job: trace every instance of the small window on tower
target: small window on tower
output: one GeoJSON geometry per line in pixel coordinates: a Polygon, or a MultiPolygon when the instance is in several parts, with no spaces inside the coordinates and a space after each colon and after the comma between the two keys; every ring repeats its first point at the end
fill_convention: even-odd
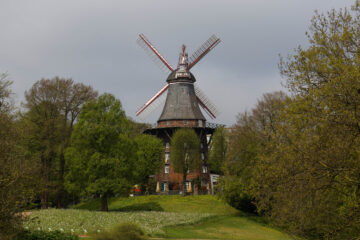
{"type": "Polygon", "coordinates": [[[199,127],[203,127],[203,123],[202,120],[198,120],[198,125],[199,127]]]}
{"type": "Polygon", "coordinates": [[[166,165],[164,170],[166,171],[164,171],[167,175],[169,173],[170,167],[169,165],[166,165]]]}
{"type": "Polygon", "coordinates": [[[205,158],[205,157],[204,153],[201,153],[201,157],[203,161],[205,158]]]}
{"type": "Polygon", "coordinates": [[[202,150],[203,148],[203,143],[200,144],[201,148],[202,150]]]}
{"type": "Polygon", "coordinates": [[[170,159],[170,153],[165,153],[165,164],[168,164],[170,159]]]}
{"type": "Polygon", "coordinates": [[[203,173],[207,173],[207,167],[205,166],[202,167],[203,173]]]}
{"type": "Polygon", "coordinates": [[[184,125],[187,125],[187,120],[184,120],[184,125]]]}
{"type": "Polygon", "coordinates": [[[167,127],[168,126],[170,125],[170,121],[168,119],[166,122],[167,127]]]}
{"type": "Polygon", "coordinates": [[[168,142],[166,142],[166,149],[170,148],[170,143],[168,142]]]}

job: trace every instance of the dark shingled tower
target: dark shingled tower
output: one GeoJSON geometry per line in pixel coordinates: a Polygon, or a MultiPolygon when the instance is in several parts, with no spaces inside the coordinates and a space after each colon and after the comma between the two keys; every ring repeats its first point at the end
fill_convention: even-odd
{"type": "Polygon", "coordinates": [[[169,120],[206,120],[201,111],[197,101],[194,87],[195,77],[189,72],[189,78],[182,77],[180,78],[176,78],[176,71],[169,75],[167,81],[169,84],[165,105],[158,121],[159,122],[169,120]]]}
{"type": "Polygon", "coordinates": [[[144,116],[150,113],[163,101],[165,101],[165,105],[156,125],[152,128],[145,130],[145,133],[154,135],[162,139],[165,147],[164,156],[164,163],[162,168],[155,177],[157,183],[156,192],[166,194],[179,192],[181,188],[182,174],[174,172],[171,164],[170,149],[171,138],[175,131],[180,128],[190,127],[194,129],[198,135],[201,143],[201,148],[202,166],[199,166],[199,170],[188,174],[186,182],[188,193],[193,193],[197,194],[204,193],[210,193],[210,172],[206,163],[208,148],[213,133],[217,125],[207,123],[206,119],[200,109],[199,104],[211,118],[215,118],[218,113],[217,109],[201,91],[193,84],[197,81],[189,70],[205,55],[220,42],[220,39],[213,35],[192,56],[189,60],[183,44],[179,59],[178,67],[174,70],[147,39],[141,33],[138,42],[142,47],[168,70],[171,70],[166,82],[168,83],[153,97],[136,112],[137,116],[144,116]],[[164,94],[167,91],[166,99],[164,94]]]}

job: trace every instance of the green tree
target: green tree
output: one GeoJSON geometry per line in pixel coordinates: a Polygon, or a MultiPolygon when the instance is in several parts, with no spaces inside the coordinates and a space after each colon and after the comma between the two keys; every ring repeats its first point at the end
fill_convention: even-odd
{"type": "Polygon", "coordinates": [[[197,135],[193,129],[186,128],[180,129],[176,131],[171,140],[171,162],[175,172],[183,174],[183,181],[182,185],[183,191],[183,196],[185,196],[186,190],[186,186],[185,184],[188,172],[199,170],[201,166],[200,149],[200,141],[197,135]]]}
{"type": "Polygon", "coordinates": [[[296,233],[319,239],[356,239],[360,233],[360,184],[360,167],[359,162],[360,144],[360,115],[359,111],[360,101],[360,47],[359,43],[360,31],[360,6],[354,6],[351,10],[343,9],[338,11],[332,10],[326,14],[316,14],[312,20],[310,31],[307,35],[309,39],[309,44],[307,48],[299,47],[293,56],[281,60],[280,65],[281,72],[286,79],[287,86],[293,95],[293,99],[283,110],[279,116],[279,120],[275,126],[276,131],[271,134],[271,142],[266,146],[267,154],[261,154],[255,176],[257,204],[259,210],[267,213],[274,221],[296,233]]]}
{"type": "Polygon", "coordinates": [[[12,239],[22,228],[22,223],[23,219],[20,213],[25,205],[29,202],[31,195],[30,187],[31,189],[31,182],[29,177],[32,172],[32,168],[26,163],[24,156],[24,150],[21,145],[22,137],[22,130],[17,123],[15,116],[13,113],[13,107],[11,97],[11,92],[10,88],[11,82],[6,74],[0,74],[0,158],[0,238],[5,240],[12,239]]]}
{"type": "Polygon", "coordinates": [[[162,164],[162,156],[164,149],[163,145],[162,140],[154,136],[143,134],[138,136],[134,139],[136,146],[136,155],[135,172],[137,181],[142,184],[146,184],[146,192],[148,192],[148,186],[149,176],[155,174],[160,168],[162,164]]]}
{"type": "Polygon", "coordinates": [[[215,131],[209,151],[209,158],[208,162],[211,172],[218,174],[223,174],[223,169],[226,157],[228,140],[227,131],[224,127],[220,127],[215,130],[215,131]]]}
{"type": "Polygon", "coordinates": [[[108,211],[108,205],[107,200],[109,196],[126,191],[134,182],[134,164],[136,157],[136,147],[132,140],[128,137],[126,127],[128,126],[126,117],[121,105],[120,101],[110,94],[103,94],[96,99],[84,104],[80,114],[78,122],[74,128],[71,145],[66,152],[66,158],[69,162],[69,171],[66,177],[66,187],[69,192],[79,192],[85,195],[101,196],[101,211],[108,211]]]}
{"type": "Polygon", "coordinates": [[[69,144],[71,133],[82,104],[96,97],[97,93],[89,86],[79,83],[74,83],[72,79],[65,79],[57,77],[51,79],[42,79],[34,84],[25,94],[26,101],[25,106],[28,110],[23,119],[27,136],[27,143],[28,157],[32,159],[39,167],[41,194],[42,208],[48,208],[49,194],[52,193],[56,196],[57,207],[63,207],[64,196],[63,181],[65,170],[65,165],[64,150],[69,144]]]}
{"type": "Polygon", "coordinates": [[[254,170],[259,163],[258,160],[259,155],[266,151],[266,147],[271,141],[271,135],[275,130],[278,115],[283,107],[288,98],[285,93],[281,92],[275,92],[263,94],[262,98],[258,101],[255,107],[249,112],[245,112],[238,115],[236,124],[230,128],[229,140],[224,168],[224,176],[220,184],[223,190],[221,194],[224,199],[233,206],[244,211],[255,212],[255,197],[252,191],[253,186],[254,170]]]}

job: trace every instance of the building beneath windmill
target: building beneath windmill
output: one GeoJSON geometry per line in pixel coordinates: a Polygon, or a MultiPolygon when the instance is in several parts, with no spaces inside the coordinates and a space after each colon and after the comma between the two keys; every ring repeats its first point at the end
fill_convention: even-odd
{"type": "Polygon", "coordinates": [[[160,116],[156,124],[151,128],[147,129],[144,133],[153,135],[162,139],[164,144],[164,155],[163,166],[155,176],[156,186],[156,192],[164,194],[175,194],[180,192],[183,179],[183,175],[179,173],[174,172],[171,161],[171,139],[176,130],[183,128],[191,128],[195,130],[200,140],[202,164],[197,171],[188,173],[186,181],[186,188],[188,193],[199,194],[206,194],[211,193],[212,185],[210,174],[210,170],[207,164],[208,148],[215,130],[218,125],[208,123],[201,110],[200,106],[213,120],[219,113],[215,107],[195,84],[196,80],[190,69],[221,41],[214,34],[188,59],[185,45],[182,46],[182,50],[180,54],[177,69],[173,68],[143,34],[139,34],[138,44],[144,48],[147,53],[152,56],[154,60],[164,68],[169,74],[166,80],[167,84],[153,97],[137,111],[136,115],[143,118],[145,117],[165,101],[164,107],[160,116]]]}

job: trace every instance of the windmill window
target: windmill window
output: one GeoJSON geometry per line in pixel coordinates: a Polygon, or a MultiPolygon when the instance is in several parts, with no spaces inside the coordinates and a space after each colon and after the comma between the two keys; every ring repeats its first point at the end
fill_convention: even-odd
{"type": "Polygon", "coordinates": [[[202,167],[203,173],[207,173],[207,167],[205,166],[202,167]]]}
{"type": "Polygon", "coordinates": [[[202,180],[201,182],[201,186],[206,187],[207,187],[207,181],[206,180],[202,180]]]}
{"type": "Polygon", "coordinates": [[[170,125],[170,121],[168,119],[166,122],[167,127],[168,126],[170,125]]]}
{"type": "Polygon", "coordinates": [[[165,164],[169,164],[168,163],[170,159],[170,153],[165,153],[165,164]]]}
{"type": "Polygon", "coordinates": [[[203,161],[205,158],[205,157],[204,153],[201,153],[201,157],[203,161]]]}
{"type": "Polygon", "coordinates": [[[187,125],[187,120],[184,120],[184,125],[187,125]]]}
{"type": "Polygon", "coordinates": [[[166,165],[164,170],[165,174],[168,174],[170,169],[170,166],[168,165],[166,165]]]}
{"type": "Polygon", "coordinates": [[[203,124],[202,120],[198,120],[198,126],[201,127],[203,126],[203,124]]]}
{"type": "Polygon", "coordinates": [[[170,148],[170,143],[168,142],[166,142],[166,147],[167,149],[170,148]]]}

